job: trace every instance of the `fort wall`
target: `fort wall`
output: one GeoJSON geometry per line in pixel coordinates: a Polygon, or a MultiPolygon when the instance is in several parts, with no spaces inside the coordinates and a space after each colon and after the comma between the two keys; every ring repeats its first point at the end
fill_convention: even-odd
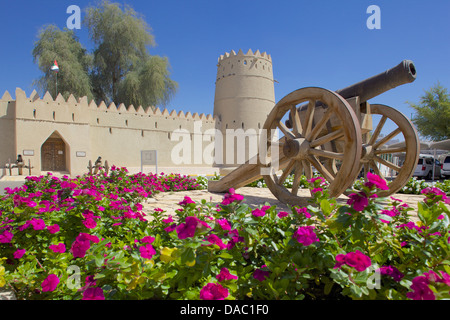
{"type": "Polygon", "coordinates": [[[211,163],[195,163],[193,158],[187,163],[173,163],[172,150],[180,142],[172,136],[176,130],[183,130],[190,133],[190,139],[194,141],[194,125],[202,129],[196,133],[202,135],[201,144],[204,149],[213,138],[209,129],[214,129],[215,119],[210,115],[185,113],[181,111],[147,108],[111,104],[107,106],[103,101],[97,106],[92,100],[89,104],[86,97],[75,99],[72,95],[66,100],[59,94],[54,100],[48,92],[41,98],[34,90],[28,98],[22,89],[16,88],[16,98],[12,99],[9,93],[5,92],[0,102],[0,166],[4,167],[8,161],[15,162],[18,154],[22,155],[26,165],[29,159],[33,168],[31,174],[37,175],[49,170],[45,167],[45,163],[58,156],[60,164],[56,171],[63,167],[65,172],[71,175],[85,174],[90,159],[93,164],[99,155],[111,165],[125,166],[132,172],[140,171],[142,150],[158,150],[158,168],[211,167],[211,163]],[[59,142],[58,150],[52,150],[51,141],[59,142]],[[209,130],[210,135],[207,139],[202,136],[209,130]]]}

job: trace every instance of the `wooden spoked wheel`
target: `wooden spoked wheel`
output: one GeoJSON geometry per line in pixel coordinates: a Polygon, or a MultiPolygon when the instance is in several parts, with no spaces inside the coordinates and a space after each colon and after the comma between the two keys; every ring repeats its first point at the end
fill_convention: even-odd
{"type": "Polygon", "coordinates": [[[335,197],[339,196],[351,185],[358,175],[360,163],[362,146],[362,137],[359,122],[355,113],[347,101],[333,91],[316,87],[307,87],[292,92],[279,101],[268,116],[263,128],[268,131],[267,147],[269,151],[272,144],[276,143],[278,148],[271,149],[280,151],[278,167],[270,160],[271,154],[268,154],[268,165],[270,174],[263,175],[265,182],[273,194],[281,201],[290,205],[305,205],[308,198],[299,196],[298,191],[302,174],[309,180],[313,177],[314,168],[327,180],[330,196],[335,197]],[[293,172],[293,184],[290,190],[284,186],[285,179],[293,172]],[[280,139],[274,139],[275,129],[279,129],[284,136],[280,139]],[[283,120],[288,114],[292,129],[288,128],[283,120]],[[339,162],[339,170],[333,171],[334,162],[339,162]]]}
{"type": "Polygon", "coordinates": [[[416,130],[410,121],[405,115],[393,108],[385,105],[377,104],[370,105],[372,115],[380,115],[381,117],[377,126],[374,130],[371,135],[365,134],[363,137],[363,146],[360,170],[364,169],[364,176],[366,180],[369,170],[383,178],[386,179],[379,167],[382,165],[392,170],[395,176],[388,184],[389,190],[382,190],[377,193],[379,197],[385,197],[394,193],[401,189],[408,181],[411,177],[417,165],[420,148],[419,139],[416,130]],[[398,154],[403,154],[406,156],[402,165],[394,163],[389,155],[398,154]],[[405,141],[404,145],[393,148],[389,148],[387,144],[394,138],[405,141]],[[394,127],[390,133],[386,134],[383,138],[379,139],[381,131],[385,127],[389,127],[388,121],[394,123],[394,127]]]}

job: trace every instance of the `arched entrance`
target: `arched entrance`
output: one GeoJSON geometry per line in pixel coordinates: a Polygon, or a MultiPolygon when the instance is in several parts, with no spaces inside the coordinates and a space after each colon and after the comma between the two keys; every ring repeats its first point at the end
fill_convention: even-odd
{"type": "Polygon", "coordinates": [[[54,132],[44,143],[41,148],[41,171],[67,171],[66,166],[66,144],[58,133],[54,132]]]}

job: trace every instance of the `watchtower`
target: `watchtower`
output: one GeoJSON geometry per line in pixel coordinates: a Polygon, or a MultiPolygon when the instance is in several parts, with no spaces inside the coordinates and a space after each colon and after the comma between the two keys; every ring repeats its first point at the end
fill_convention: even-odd
{"type": "Polygon", "coordinates": [[[216,120],[215,128],[222,133],[222,139],[216,135],[216,160],[214,166],[220,168],[220,173],[224,175],[252,157],[258,154],[259,134],[268,115],[275,105],[274,85],[271,56],[266,53],[260,53],[258,49],[254,54],[251,49],[245,55],[240,49],[237,54],[233,50],[218,58],[213,117],[214,116],[216,120]],[[221,156],[219,150],[224,150],[221,156]]]}

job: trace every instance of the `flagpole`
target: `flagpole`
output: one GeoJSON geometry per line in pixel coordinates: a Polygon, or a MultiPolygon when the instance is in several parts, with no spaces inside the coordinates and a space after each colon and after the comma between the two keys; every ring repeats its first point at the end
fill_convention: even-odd
{"type": "Polygon", "coordinates": [[[57,76],[59,69],[58,65],[56,60],[55,60],[53,65],[50,69],[55,72],[55,83],[56,81],[55,89],[56,93],[55,91],[55,98],[56,98],[58,94],[58,90],[57,85],[58,87],[57,80],[57,76]]]}

